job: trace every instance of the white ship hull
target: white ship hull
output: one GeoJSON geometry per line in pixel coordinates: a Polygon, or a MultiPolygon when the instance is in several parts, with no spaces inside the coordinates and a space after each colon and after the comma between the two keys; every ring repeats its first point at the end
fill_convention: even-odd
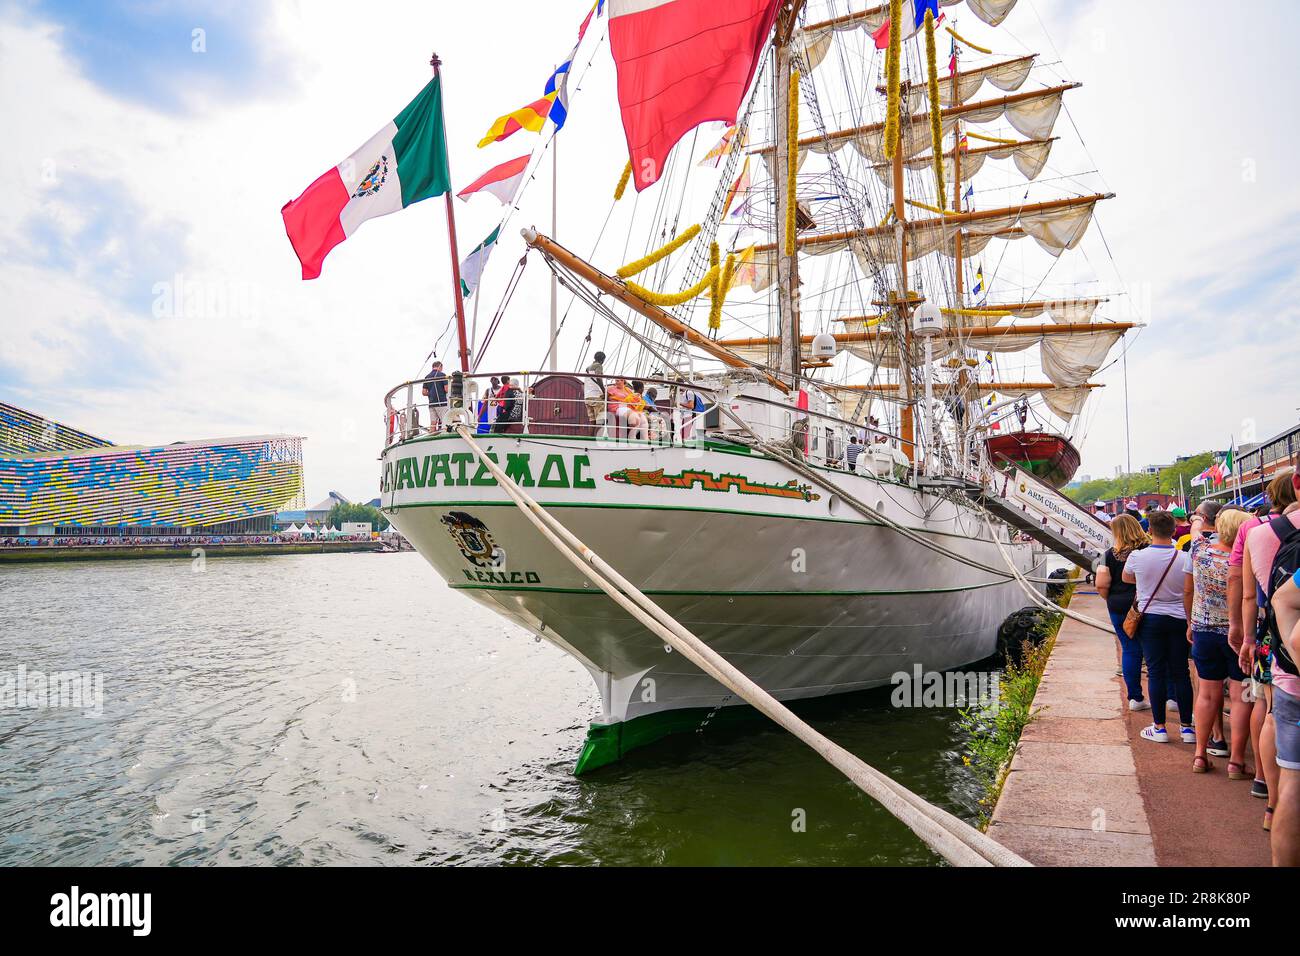
{"type": "MultiPolygon", "coordinates": [[[[783,464],[734,446],[706,449],[553,437],[481,436],[480,443],[563,524],[666,610],[776,697],[789,700],[867,689],[888,683],[894,673],[956,668],[991,655],[1001,621],[1029,601],[1014,581],[943,557],[862,516],[822,488],[791,484],[791,473],[783,464]]],[[[700,712],[741,703],[624,613],[554,550],[477,464],[465,443],[455,436],[431,436],[391,446],[384,455],[383,507],[392,522],[448,582],[573,655],[591,672],[604,708],[578,770],[589,769],[663,733],[699,724],[700,712]]],[[[990,567],[1006,566],[980,515],[959,503],[877,478],[829,470],[831,480],[862,501],[947,548],[990,567]]],[[[1008,543],[1005,529],[996,529],[1022,572],[1041,566],[1030,547],[1008,543]]]]}

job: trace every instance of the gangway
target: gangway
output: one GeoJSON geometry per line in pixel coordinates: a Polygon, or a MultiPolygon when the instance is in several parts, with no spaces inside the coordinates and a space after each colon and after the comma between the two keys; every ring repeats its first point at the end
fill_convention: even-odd
{"type": "Polygon", "coordinates": [[[963,484],[965,492],[991,513],[1086,571],[1091,572],[1112,541],[1111,529],[1089,511],[1009,459],[1002,458],[1000,470],[996,471],[983,483],[968,481],[963,484]]]}

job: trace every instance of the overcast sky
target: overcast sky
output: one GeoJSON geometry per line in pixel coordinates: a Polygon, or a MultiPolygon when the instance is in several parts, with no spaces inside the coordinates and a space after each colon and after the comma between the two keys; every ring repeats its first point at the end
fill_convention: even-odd
{"type": "MultiPolygon", "coordinates": [[[[328,257],[321,280],[302,283],[279,208],[396,115],[428,79],[430,50],[444,57],[452,170],[457,186],[543,142],[527,132],[480,151],[475,145],[493,118],[538,96],[550,71],[571,47],[590,0],[500,0],[494,4],[281,2],[76,4],[0,1],[0,180],[7,186],[0,219],[0,398],[125,444],[287,431],[306,436],[308,500],[333,489],[357,500],[376,495],[384,391],[417,373],[452,310],[442,203],[434,200],[370,223],[328,257]],[[203,309],[186,308],[185,291],[208,301],[203,309]]],[[[1300,5],[1277,0],[1246,4],[1240,16],[1209,0],[1023,0],[997,32],[951,7],[963,32],[1008,50],[1039,49],[1051,75],[1081,81],[1056,129],[1117,199],[1101,206],[1089,247],[1064,267],[1073,275],[1086,265],[1119,296],[1109,315],[1149,320],[1127,355],[1134,467],[1277,432],[1298,418],[1300,141],[1290,103],[1300,5]]],[[[584,46],[577,69],[596,61],[572,95],[570,123],[560,136],[560,238],[584,254],[591,252],[625,156],[603,21],[584,46]]],[[[545,350],[548,289],[541,263],[533,263],[484,368],[536,368],[545,350]]],[[[1108,475],[1125,460],[1123,364],[1106,370],[1081,434],[1085,474],[1108,475]]],[[[549,158],[488,271],[480,307],[486,323],[523,248],[517,227],[550,220],[549,158]]],[[[501,208],[484,196],[458,206],[462,254],[498,224],[501,208]]],[[[573,355],[590,322],[573,314],[560,353],[573,355]]],[[[812,0],[813,15],[871,4],[812,0]]],[[[596,260],[611,271],[621,263],[621,240],[596,260]]]]}

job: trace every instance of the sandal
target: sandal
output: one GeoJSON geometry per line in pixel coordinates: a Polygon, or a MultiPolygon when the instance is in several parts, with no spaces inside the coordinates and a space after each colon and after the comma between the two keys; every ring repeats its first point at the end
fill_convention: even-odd
{"type": "Polygon", "coordinates": [[[1243,763],[1228,762],[1228,779],[1236,781],[1249,779],[1254,780],[1254,773],[1252,769],[1248,768],[1243,763]]]}
{"type": "Polygon", "coordinates": [[[1266,831],[1271,831],[1272,819],[1274,811],[1273,807],[1266,808],[1263,824],[1263,829],[1266,831]]]}
{"type": "Polygon", "coordinates": [[[1192,770],[1195,773],[1206,773],[1214,769],[1214,765],[1209,761],[1208,757],[1198,755],[1193,759],[1192,770]]]}

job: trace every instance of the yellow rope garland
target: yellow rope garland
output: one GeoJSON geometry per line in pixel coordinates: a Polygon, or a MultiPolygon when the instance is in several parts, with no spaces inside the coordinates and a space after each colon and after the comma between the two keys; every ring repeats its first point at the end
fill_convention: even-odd
{"type": "Polygon", "coordinates": [[[788,134],[787,191],[784,253],[791,256],[795,254],[796,242],[796,193],[798,166],[799,89],[800,71],[796,69],[791,71],[788,134]]]}
{"type": "Polygon", "coordinates": [[[621,267],[616,274],[619,278],[624,279],[637,275],[677,250],[699,234],[701,227],[698,223],[690,227],[666,245],[644,257],[621,267]]]}
{"type": "Polygon", "coordinates": [[[632,282],[625,282],[626,288],[641,299],[651,304],[663,307],[671,307],[683,304],[698,296],[712,287],[718,276],[719,268],[715,266],[709,270],[695,286],[678,293],[661,293],[652,291],[632,282]]]}
{"type": "Polygon", "coordinates": [[[970,138],[1002,145],[1016,145],[1019,141],[1012,139],[998,138],[980,134],[972,131],[967,130],[966,135],[970,138]]]}
{"type": "Polygon", "coordinates": [[[738,256],[734,253],[729,252],[723,269],[723,276],[721,284],[722,296],[724,299],[729,292],[736,278],[737,268],[739,261],[738,256]]]}
{"type": "Polygon", "coordinates": [[[890,0],[890,34],[886,60],[887,102],[884,135],[884,145],[885,157],[892,160],[898,148],[899,135],[901,43],[902,33],[900,27],[902,12],[902,0],[890,0]]]}
{"type": "Polygon", "coordinates": [[[711,269],[715,274],[715,280],[710,291],[710,310],[708,325],[710,329],[720,329],[724,291],[722,283],[722,272],[720,268],[721,257],[718,243],[714,241],[710,247],[710,263],[711,269]]]}
{"type": "Polygon", "coordinates": [[[992,54],[992,50],[975,44],[960,35],[950,25],[946,29],[954,38],[968,47],[978,52],[985,54],[992,54]]]}
{"type": "Polygon", "coordinates": [[[945,174],[943,158],[942,107],[940,99],[934,15],[928,8],[925,15],[925,33],[930,107],[929,114],[931,130],[933,159],[938,199],[938,205],[941,210],[947,208],[945,174]]]}
{"type": "Polygon", "coordinates": [[[614,202],[620,201],[623,196],[631,177],[632,169],[632,163],[629,159],[623,171],[614,193],[614,202]]]}
{"type": "Polygon", "coordinates": [[[929,204],[915,200],[905,199],[905,203],[910,206],[916,207],[927,211],[941,215],[951,215],[956,214],[956,211],[946,211],[929,204]]]}

